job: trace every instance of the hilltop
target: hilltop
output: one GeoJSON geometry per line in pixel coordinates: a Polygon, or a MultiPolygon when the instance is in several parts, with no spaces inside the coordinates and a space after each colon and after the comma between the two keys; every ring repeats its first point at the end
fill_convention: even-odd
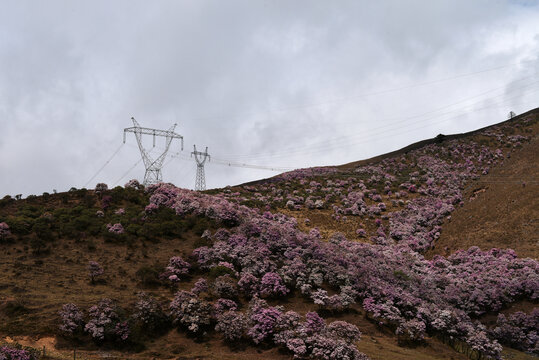
{"type": "Polygon", "coordinates": [[[512,119],[465,134],[439,136],[375,158],[333,167],[301,169],[256,182],[199,193],[164,184],[143,187],[135,181],[111,190],[101,183],[93,190],[79,189],[16,200],[6,195],[0,202],[0,270],[0,335],[38,348],[45,344],[54,357],[76,350],[86,358],[98,358],[104,353],[118,358],[209,359],[290,359],[296,357],[323,359],[436,359],[499,358],[502,353],[516,359],[534,358],[539,345],[532,332],[539,317],[536,307],[539,296],[538,232],[538,203],[539,108],[512,119]]]}

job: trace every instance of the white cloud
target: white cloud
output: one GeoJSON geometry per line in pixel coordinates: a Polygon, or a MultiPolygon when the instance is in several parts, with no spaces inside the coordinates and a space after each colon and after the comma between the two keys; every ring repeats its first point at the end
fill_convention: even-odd
{"type": "MultiPolygon", "coordinates": [[[[208,148],[213,157],[263,165],[299,167],[347,162],[379,154],[440,133],[461,132],[503,120],[509,109],[518,112],[533,108],[539,86],[531,84],[539,72],[539,9],[535,2],[495,1],[396,1],[366,2],[284,1],[162,1],[150,4],[144,1],[44,2],[18,1],[3,5],[0,21],[0,194],[33,193],[83,186],[121,144],[123,128],[131,125],[129,118],[134,115],[144,127],[167,128],[177,121],[177,131],[187,140],[184,155],[188,155],[194,145],[208,148]],[[472,73],[509,64],[515,65],[449,80],[452,76],[472,73]],[[412,87],[406,87],[438,79],[448,80],[412,87]]],[[[133,136],[95,180],[112,184],[140,159],[133,136]]],[[[224,186],[272,174],[268,172],[224,167],[210,163],[206,168],[208,186],[224,186]]],[[[194,183],[195,162],[172,160],[163,171],[165,179],[190,188],[194,183]]],[[[141,163],[120,182],[144,175],[141,163]]]]}

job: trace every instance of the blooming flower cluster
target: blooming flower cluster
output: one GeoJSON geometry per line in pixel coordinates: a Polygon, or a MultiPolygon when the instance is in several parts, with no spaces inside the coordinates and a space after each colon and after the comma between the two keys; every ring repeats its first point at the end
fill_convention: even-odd
{"type": "Polygon", "coordinates": [[[0,346],[0,360],[37,360],[38,356],[34,353],[28,350],[16,347],[11,346],[0,346]]]}
{"type": "Polygon", "coordinates": [[[212,318],[212,307],[210,303],[199,298],[194,293],[181,290],[175,294],[174,298],[170,305],[170,313],[173,323],[184,327],[191,332],[196,333],[201,331],[206,327],[211,324],[212,318]]]}
{"type": "Polygon", "coordinates": [[[491,330],[491,334],[502,343],[524,351],[539,355],[539,308],[535,308],[529,315],[520,311],[512,314],[508,317],[502,314],[498,315],[496,326],[491,330]]]}
{"type": "Polygon", "coordinates": [[[216,330],[222,333],[224,338],[229,341],[235,341],[239,340],[243,337],[246,332],[247,328],[247,319],[243,313],[235,311],[227,311],[222,314],[218,319],[215,329],[216,330]]]}
{"type": "Polygon", "coordinates": [[[107,340],[119,340],[124,341],[128,339],[129,335],[129,329],[126,322],[122,321],[112,300],[106,298],[99,301],[99,303],[89,308],[88,312],[89,316],[89,321],[85,324],[84,329],[95,341],[101,342],[107,340]]]}
{"type": "Polygon", "coordinates": [[[161,306],[156,299],[149,295],[143,292],[138,294],[138,300],[135,306],[135,311],[132,316],[134,320],[138,321],[144,329],[151,331],[159,330],[168,320],[166,315],[163,310],[161,306]]]}
{"type": "Polygon", "coordinates": [[[82,329],[84,323],[83,320],[83,314],[75,304],[69,303],[64,305],[59,313],[61,320],[60,330],[66,334],[71,335],[75,332],[82,329]]]}
{"type": "Polygon", "coordinates": [[[124,185],[124,188],[129,188],[136,189],[138,190],[143,189],[143,185],[140,184],[138,180],[134,179],[130,180],[124,185]]]}
{"type": "Polygon", "coordinates": [[[8,224],[4,222],[0,222],[0,240],[3,240],[11,234],[8,224]]]}
{"type": "Polygon", "coordinates": [[[124,229],[121,223],[109,224],[111,223],[107,224],[107,230],[111,233],[118,235],[122,234],[124,233],[124,229]]]}
{"type": "Polygon", "coordinates": [[[180,257],[179,256],[175,256],[170,259],[168,264],[163,273],[159,277],[163,280],[168,280],[174,283],[179,282],[184,275],[188,274],[191,265],[180,257]]]}
{"type": "Polygon", "coordinates": [[[90,278],[92,283],[94,283],[96,279],[102,275],[103,275],[104,271],[103,269],[98,262],[92,261],[90,261],[87,268],[88,268],[88,275],[90,278]]]}

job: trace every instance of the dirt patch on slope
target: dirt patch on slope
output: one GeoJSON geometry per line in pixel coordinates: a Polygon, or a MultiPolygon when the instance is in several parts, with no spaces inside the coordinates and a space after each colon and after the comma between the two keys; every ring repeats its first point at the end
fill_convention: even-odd
{"type": "Polygon", "coordinates": [[[514,152],[510,158],[505,160],[504,164],[495,168],[492,172],[471,185],[464,193],[464,205],[452,213],[451,220],[444,224],[442,234],[436,245],[435,249],[428,252],[427,257],[431,257],[436,254],[448,255],[460,249],[466,249],[472,246],[478,246],[483,250],[491,248],[509,248],[514,249],[519,257],[529,257],[537,259],[539,255],[539,135],[535,137],[519,151],[514,152]]]}

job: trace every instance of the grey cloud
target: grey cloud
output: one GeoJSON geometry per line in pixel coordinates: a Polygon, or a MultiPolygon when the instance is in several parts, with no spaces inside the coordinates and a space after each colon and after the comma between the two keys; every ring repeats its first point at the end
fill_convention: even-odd
{"type": "MultiPolygon", "coordinates": [[[[208,147],[213,156],[241,162],[294,167],[343,163],[385,152],[439,132],[458,132],[499,120],[509,107],[519,112],[531,106],[532,98],[514,82],[525,74],[537,75],[537,42],[539,9],[532,3],[506,1],[384,1],[380,2],[346,1],[163,1],[151,3],[143,1],[44,2],[20,1],[4,4],[0,22],[0,194],[28,193],[82,186],[121,144],[123,128],[131,125],[129,118],[134,115],[143,126],[165,128],[179,122],[177,131],[186,137],[185,157],[195,144],[208,147]],[[452,119],[432,115],[406,120],[410,117],[492,89],[507,86],[500,99],[477,98],[494,109],[452,119]],[[361,95],[514,63],[521,65],[426,86],[368,96],[361,95]]],[[[127,144],[95,180],[113,183],[140,159],[134,138],[127,138],[127,144]]],[[[208,186],[223,186],[273,174],[269,172],[224,167],[210,163],[207,168],[208,186]]],[[[194,186],[194,163],[173,159],[164,170],[165,179],[187,187],[194,186]]],[[[144,175],[141,164],[119,182],[144,175]]],[[[471,110],[481,107],[481,103],[465,108],[471,110]]]]}

